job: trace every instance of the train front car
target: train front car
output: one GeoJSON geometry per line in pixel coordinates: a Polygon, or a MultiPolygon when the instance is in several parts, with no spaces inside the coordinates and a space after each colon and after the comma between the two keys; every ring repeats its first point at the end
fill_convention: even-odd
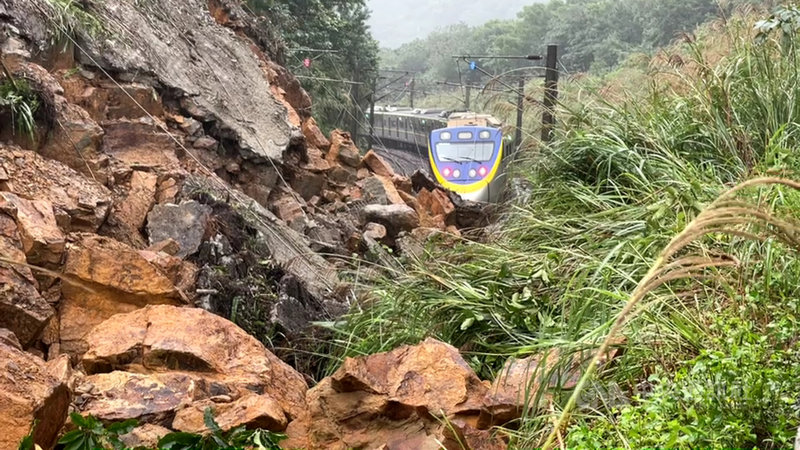
{"type": "Polygon", "coordinates": [[[432,172],[441,185],[458,194],[465,200],[491,202],[497,200],[502,189],[502,176],[503,144],[502,133],[499,127],[471,125],[451,126],[431,131],[429,155],[432,172]]]}

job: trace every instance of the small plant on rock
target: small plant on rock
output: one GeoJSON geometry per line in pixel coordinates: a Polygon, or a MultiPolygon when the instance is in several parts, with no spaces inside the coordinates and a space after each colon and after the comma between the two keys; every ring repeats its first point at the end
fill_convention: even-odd
{"type": "Polygon", "coordinates": [[[111,449],[122,449],[126,448],[125,444],[119,439],[119,436],[128,433],[139,424],[133,419],[113,424],[105,427],[101,421],[91,415],[84,417],[77,413],[70,413],[70,419],[77,429],[66,433],[58,442],[64,450],[92,450],[100,448],[111,449]]]}
{"type": "Polygon", "coordinates": [[[10,115],[12,126],[20,133],[28,135],[32,139],[34,139],[35,123],[35,116],[41,105],[39,97],[26,80],[18,79],[13,79],[8,76],[0,82],[0,116],[5,113],[10,115]]]}

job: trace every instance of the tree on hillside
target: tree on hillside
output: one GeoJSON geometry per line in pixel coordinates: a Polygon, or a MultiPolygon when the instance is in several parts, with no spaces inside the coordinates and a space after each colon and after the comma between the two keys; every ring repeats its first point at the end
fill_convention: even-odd
{"type": "MultiPolygon", "coordinates": [[[[559,44],[562,64],[569,72],[612,70],[632,54],[651,52],[677,38],[683,33],[690,33],[698,25],[722,14],[727,15],[736,6],[752,3],[763,4],[772,2],[761,0],[729,0],[721,3],[716,0],[552,0],[547,3],[536,3],[522,8],[515,20],[490,22],[482,26],[470,27],[462,24],[449,27],[394,50],[383,50],[383,65],[407,68],[403,64],[413,65],[413,70],[422,70],[430,78],[446,77],[456,81],[459,75],[450,55],[458,53],[526,54],[543,52],[547,44],[559,44]]],[[[483,65],[497,72],[510,68],[512,63],[501,61],[486,61],[483,65]]]]}
{"type": "Polygon", "coordinates": [[[364,87],[357,93],[353,85],[342,81],[351,80],[368,84],[377,72],[378,62],[378,47],[367,26],[369,11],[364,0],[247,0],[254,12],[266,15],[279,30],[288,47],[285,64],[294,73],[308,78],[302,78],[301,83],[312,96],[315,118],[326,131],[334,127],[345,127],[355,119],[352,98],[357,94],[360,108],[366,107],[369,87],[364,87]],[[304,62],[307,58],[311,65],[306,68],[304,62]],[[322,81],[322,79],[337,80],[341,81],[322,81]]]}

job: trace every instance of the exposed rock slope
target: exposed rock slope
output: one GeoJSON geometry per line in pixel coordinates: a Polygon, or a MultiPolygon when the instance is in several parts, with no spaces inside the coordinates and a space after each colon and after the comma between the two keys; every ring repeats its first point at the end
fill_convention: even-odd
{"type": "Polygon", "coordinates": [[[478,413],[485,388],[450,346],[430,342],[406,352],[414,356],[376,356],[364,362],[350,361],[339,376],[323,382],[308,394],[305,377],[279,359],[250,334],[284,344],[305,333],[313,320],[333,320],[348,310],[355,291],[337,275],[353,252],[393,265],[383,248],[441,232],[458,234],[468,209],[424,177],[403,178],[371,151],[363,156],[346,131],[325,136],[310,116],[311,100],[292,75],[271,59],[282,50],[234,0],[75,1],[68,12],[57,12],[48,0],[0,0],[0,57],[16,82],[28,84],[41,100],[33,138],[18,132],[0,106],[0,378],[11,383],[0,397],[0,428],[15,430],[1,437],[0,447],[13,446],[38,419],[35,440],[47,449],[66,421],[67,405],[108,422],[134,418],[144,424],[130,439],[151,440],[169,430],[203,431],[202,413],[210,406],[225,429],[241,425],[293,432],[293,438],[311,444],[362,442],[377,445],[409,427],[428,445],[436,436],[456,440],[468,435],[494,439],[475,427],[451,437],[432,419],[478,413]],[[325,398],[348,402],[364,372],[376,377],[368,395],[379,393],[377,426],[387,432],[368,439],[351,435],[358,425],[320,410],[325,398]],[[435,397],[398,392],[398,374],[419,373],[425,383],[437,386],[435,397]],[[348,429],[320,437],[315,433],[318,426],[348,429]],[[442,369],[425,375],[430,358],[441,359],[442,369]],[[235,317],[241,328],[219,316],[235,317]]]}

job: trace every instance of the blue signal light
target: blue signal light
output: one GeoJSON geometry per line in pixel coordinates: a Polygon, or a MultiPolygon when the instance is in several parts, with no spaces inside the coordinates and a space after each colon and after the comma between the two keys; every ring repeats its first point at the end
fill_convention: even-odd
{"type": "Polygon", "coordinates": [[[474,70],[473,71],[477,69],[477,63],[474,61],[470,61],[469,66],[470,70],[474,70]]]}

